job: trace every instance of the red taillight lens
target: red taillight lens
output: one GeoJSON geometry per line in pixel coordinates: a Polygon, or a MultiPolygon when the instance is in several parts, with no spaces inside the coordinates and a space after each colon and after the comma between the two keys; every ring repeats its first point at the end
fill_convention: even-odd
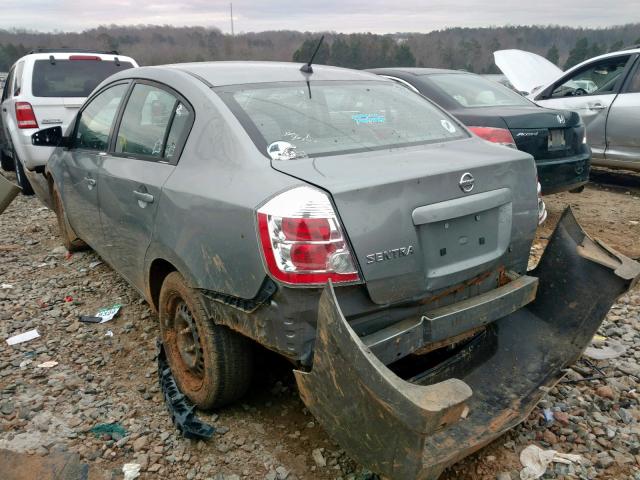
{"type": "Polygon", "coordinates": [[[329,280],[338,283],[359,281],[359,276],[343,232],[329,199],[323,192],[309,187],[298,187],[277,196],[258,210],[257,215],[259,236],[266,265],[270,274],[277,280],[291,285],[322,285],[329,280]]]}
{"type": "Polygon", "coordinates": [[[491,142],[500,144],[514,148],[517,148],[514,140],[509,130],[500,128],[474,126],[470,126],[469,129],[474,133],[480,137],[486,140],[491,142]]]}
{"type": "Polygon", "coordinates": [[[286,238],[292,240],[317,240],[326,241],[330,240],[331,230],[329,220],[325,218],[283,218],[282,223],[282,230],[286,238]]]}
{"type": "Polygon", "coordinates": [[[69,55],[69,60],[84,60],[101,61],[101,57],[97,56],[79,55],[71,55],[70,57],[69,55]]]}
{"type": "Polygon", "coordinates": [[[15,107],[17,124],[19,129],[38,128],[38,124],[34,113],[31,105],[27,102],[16,102],[15,107]]]}

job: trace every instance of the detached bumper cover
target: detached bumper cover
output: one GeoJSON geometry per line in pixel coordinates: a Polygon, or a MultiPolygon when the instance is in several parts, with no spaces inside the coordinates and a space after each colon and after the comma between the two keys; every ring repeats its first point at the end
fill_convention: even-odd
{"type": "Polygon", "coordinates": [[[587,345],[617,297],[627,291],[640,275],[640,264],[613,251],[586,236],[568,209],[563,215],[536,270],[529,273],[539,279],[537,299],[525,307],[494,322],[463,351],[439,365],[413,377],[411,383],[399,378],[372,353],[349,326],[338,305],[331,284],[325,288],[320,303],[313,367],[311,372],[296,371],[295,375],[303,401],[333,438],[359,462],[390,479],[436,479],[445,468],[490,442],[523,420],[544,394],[544,387],[551,387],[562,377],[564,369],[575,361],[587,345]]]}

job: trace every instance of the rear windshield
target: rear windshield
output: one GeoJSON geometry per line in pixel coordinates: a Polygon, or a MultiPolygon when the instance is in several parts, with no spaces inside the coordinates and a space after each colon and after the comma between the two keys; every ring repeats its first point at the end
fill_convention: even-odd
{"type": "Polygon", "coordinates": [[[243,86],[219,89],[218,92],[250,134],[259,149],[265,153],[272,150],[275,142],[286,142],[294,148],[297,156],[315,156],[407,146],[464,138],[468,135],[448,114],[425,99],[403,87],[391,82],[358,82],[298,82],[243,86]]]}
{"type": "Polygon", "coordinates": [[[95,87],[105,79],[116,72],[132,68],[132,64],[128,62],[116,62],[108,60],[60,60],[56,59],[53,64],[50,60],[37,60],[34,65],[32,81],[32,94],[37,97],[88,97],[95,87]]]}
{"type": "Polygon", "coordinates": [[[476,75],[466,74],[436,74],[428,76],[428,80],[434,84],[449,97],[463,107],[517,106],[528,106],[532,104],[519,94],[502,85],[495,82],[476,75]]]}

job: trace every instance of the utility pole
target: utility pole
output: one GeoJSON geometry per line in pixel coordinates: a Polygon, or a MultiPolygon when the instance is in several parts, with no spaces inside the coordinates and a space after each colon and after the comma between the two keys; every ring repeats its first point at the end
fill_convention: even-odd
{"type": "Polygon", "coordinates": [[[234,35],[234,30],[233,11],[233,5],[234,4],[230,3],[230,18],[231,28],[231,32],[232,38],[234,35]]]}

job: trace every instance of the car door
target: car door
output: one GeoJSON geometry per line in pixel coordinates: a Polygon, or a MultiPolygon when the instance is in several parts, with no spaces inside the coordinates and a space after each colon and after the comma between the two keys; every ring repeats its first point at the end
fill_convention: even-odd
{"type": "Polygon", "coordinates": [[[640,170],[640,125],[640,58],[625,82],[621,91],[612,104],[607,118],[606,135],[607,142],[605,154],[605,162],[615,166],[628,166],[636,170],[640,170]],[[629,165],[630,161],[634,165],[629,165]]]}
{"type": "Polygon", "coordinates": [[[102,226],[107,247],[107,258],[112,265],[135,286],[142,290],[144,286],[143,268],[146,249],[150,243],[162,187],[173,171],[193,118],[193,109],[179,94],[163,86],[150,82],[140,81],[134,84],[122,113],[110,154],[105,158],[101,168],[99,198],[102,226]]]}
{"type": "Polygon", "coordinates": [[[122,101],[127,92],[129,82],[122,82],[105,88],[90,100],[78,115],[73,132],[72,142],[63,169],[63,177],[58,184],[69,222],[78,235],[95,249],[101,253],[102,234],[98,206],[98,171],[107,153],[116,117],[122,101]]]}
{"type": "Polygon", "coordinates": [[[587,140],[593,151],[594,157],[603,157],[606,144],[606,123],[609,110],[617,95],[634,57],[630,54],[607,57],[588,63],[564,76],[542,92],[536,99],[536,103],[546,107],[578,111],[587,128],[587,140]]]}

